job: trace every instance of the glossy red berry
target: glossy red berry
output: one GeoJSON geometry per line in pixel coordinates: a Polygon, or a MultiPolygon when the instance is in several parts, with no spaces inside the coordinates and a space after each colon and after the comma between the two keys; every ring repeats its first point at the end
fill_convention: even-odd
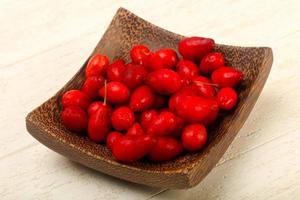
{"type": "Polygon", "coordinates": [[[177,118],[174,113],[173,113],[169,111],[163,111],[155,118],[150,122],[147,130],[147,134],[156,136],[160,136],[169,135],[173,134],[176,128],[177,118]]]}
{"type": "Polygon", "coordinates": [[[126,135],[140,136],[145,134],[144,130],[143,129],[139,123],[135,123],[127,130],[126,135]]]}
{"type": "Polygon", "coordinates": [[[105,140],[107,135],[109,132],[111,126],[109,116],[110,115],[106,112],[101,112],[99,109],[98,111],[90,116],[88,123],[88,137],[93,141],[98,143],[103,141],[105,140]]]}
{"type": "Polygon", "coordinates": [[[181,60],[177,63],[176,70],[180,77],[181,77],[182,85],[187,86],[185,85],[189,85],[194,77],[198,76],[198,69],[197,65],[193,62],[188,60],[183,60],[185,59],[181,60]]]}
{"type": "Polygon", "coordinates": [[[149,111],[144,111],[141,116],[141,121],[140,119],[142,127],[146,130],[148,129],[149,125],[153,119],[154,119],[158,116],[158,112],[155,110],[147,110],[149,111]]]}
{"type": "Polygon", "coordinates": [[[107,79],[110,81],[116,81],[121,82],[123,78],[123,73],[124,73],[126,69],[124,60],[120,59],[117,60],[113,63],[107,67],[107,79]]]}
{"type": "Polygon", "coordinates": [[[205,98],[214,98],[216,92],[214,87],[210,80],[207,78],[203,76],[198,76],[193,79],[193,83],[197,86],[198,90],[199,96],[201,96],[205,98]]]}
{"type": "Polygon", "coordinates": [[[99,110],[101,111],[99,112],[107,112],[109,115],[110,116],[112,112],[112,108],[108,105],[103,103],[104,102],[98,101],[94,101],[96,102],[91,103],[88,108],[88,116],[90,116],[95,113],[99,110]]]}
{"type": "Polygon", "coordinates": [[[90,102],[90,100],[88,96],[86,94],[79,90],[70,90],[66,92],[65,92],[62,97],[61,100],[62,106],[65,108],[71,106],[77,106],[82,108],[85,109],[89,106],[90,102]]]}
{"type": "Polygon", "coordinates": [[[143,157],[152,149],[155,144],[156,140],[152,137],[148,135],[139,136],[125,135],[116,141],[116,142],[113,146],[113,150],[112,152],[114,156],[118,161],[122,162],[127,163],[139,160],[143,157]]]}
{"type": "Polygon", "coordinates": [[[206,126],[213,124],[216,120],[218,116],[219,111],[219,107],[216,101],[214,100],[213,99],[211,107],[211,111],[209,115],[203,120],[202,119],[202,124],[204,124],[206,126]]]}
{"type": "Polygon", "coordinates": [[[120,131],[127,130],[132,126],[135,120],[135,117],[133,111],[129,108],[125,106],[123,106],[114,110],[111,117],[111,121],[114,128],[115,129],[120,131]]]}
{"type": "Polygon", "coordinates": [[[176,51],[172,50],[174,49],[165,48],[164,49],[160,49],[155,52],[156,56],[154,56],[154,59],[159,59],[155,62],[151,64],[154,65],[161,66],[158,68],[175,68],[176,64],[178,61],[178,57],[176,51]]]}
{"type": "Polygon", "coordinates": [[[152,107],[155,101],[155,95],[150,87],[144,85],[135,89],[132,93],[130,99],[130,107],[134,112],[143,111],[148,109],[152,107]]]}
{"type": "Polygon", "coordinates": [[[63,124],[68,130],[76,132],[81,132],[87,129],[88,118],[86,113],[82,108],[74,106],[68,106],[70,107],[66,107],[61,113],[61,120],[63,124]]]}
{"type": "Polygon", "coordinates": [[[213,72],[212,75],[212,82],[216,84],[221,88],[228,87],[232,87],[232,88],[238,85],[243,79],[243,73],[240,71],[231,67],[221,67],[213,72]]]}
{"type": "Polygon", "coordinates": [[[180,76],[175,72],[169,69],[162,69],[154,71],[150,73],[149,73],[146,79],[146,82],[152,89],[160,94],[167,95],[174,93],[180,89],[181,87],[181,83],[180,76]]]}
{"type": "Polygon", "coordinates": [[[121,133],[122,132],[112,131],[114,132],[110,132],[107,136],[106,141],[106,145],[107,143],[108,148],[112,150],[114,145],[116,142],[117,141],[123,136],[121,133]]]}
{"type": "Polygon", "coordinates": [[[84,93],[90,97],[90,99],[96,99],[98,97],[98,93],[99,89],[103,87],[104,85],[104,78],[101,76],[89,76],[91,77],[87,77],[81,89],[84,93]]]}
{"type": "Polygon", "coordinates": [[[177,156],[183,152],[183,147],[181,143],[172,137],[159,137],[158,139],[157,137],[157,141],[155,144],[152,148],[148,155],[149,159],[153,161],[168,161],[173,159],[177,156]]]}
{"type": "Polygon", "coordinates": [[[207,134],[205,126],[204,126],[201,124],[192,124],[185,127],[182,134],[182,141],[183,145],[187,150],[192,151],[198,151],[202,148],[203,148],[207,141],[207,134]]]}
{"type": "Polygon", "coordinates": [[[222,53],[214,52],[213,52],[204,56],[200,63],[199,68],[201,72],[205,74],[209,74],[213,72],[215,70],[219,68],[224,66],[225,65],[225,61],[224,57],[222,53]]]}
{"type": "Polygon", "coordinates": [[[123,79],[122,82],[131,90],[141,85],[143,82],[147,74],[147,72],[144,66],[140,65],[130,64],[131,65],[127,65],[126,69],[123,75],[123,79]]]}
{"type": "Polygon", "coordinates": [[[99,54],[94,54],[90,59],[88,63],[85,71],[86,77],[94,76],[105,75],[107,66],[108,66],[109,62],[108,58],[106,56],[99,54]]]}
{"type": "Polygon", "coordinates": [[[231,88],[222,88],[218,93],[216,97],[216,100],[220,108],[224,110],[230,110],[234,108],[237,102],[238,96],[236,92],[231,88]]]}
{"type": "Polygon", "coordinates": [[[212,50],[215,45],[215,43],[213,39],[200,37],[191,37],[183,39],[179,42],[178,49],[180,53],[183,57],[184,58],[189,60],[198,61],[204,56],[208,53],[212,51],[212,50]]]}
{"type": "Polygon", "coordinates": [[[186,97],[180,100],[176,107],[177,114],[184,120],[191,123],[198,122],[200,122],[206,118],[210,113],[211,112],[212,100],[206,99],[201,97],[193,96],[186,96],[186,97]]]}
{"type": "Polygon", "coordinates": [[[147,59],[150,54],[150,50],[146,46],[142,45],[136,45],[131,49],[130,54],[131,58],[133,63],[142,65],[145,64],[145,63],[147,59]]]}
{"type": "MultiPolygon", "coordinates": [[[[109,82],[106,87],[107,96],[106,97],[108,102],[115,104],[122,103],[128,100],[129,98],[129,89],[123,83],[119,82],[109,82]]],[[[104,98],[105,96],[105,87],[102,87],[99,91],[99,96],[100,96],[104,98]]]]}
{"type": "Polygon", "coordinates": [[[181,99],[186,97],[187,96],[197,96],[198,94],[198,90],[197,86],[193,85],[191,85],[183,88],[174,94],[169,98],[169,103],[168,101],[169,108],[170,110],[175,111],[178,103],[181,99]]]}

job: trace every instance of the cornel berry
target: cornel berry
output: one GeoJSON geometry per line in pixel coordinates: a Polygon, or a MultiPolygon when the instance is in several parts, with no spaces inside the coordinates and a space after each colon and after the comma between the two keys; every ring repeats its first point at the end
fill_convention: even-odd
{"type": "Polygon", "coordinates": [[[177,50],[168,47],[151,51],[146,45],[140,44],[134,45],[130,51],[131,61],[127,63],[122,59],[117,59],[110,63],[107,56],[97,53],[91,57],[85,69],[85,78],[80,89],[75,88],[64,93],[61,98],[61,123],[70,131],[85,134],[91,141],[106,145],[116,160],[123,163],[135,162],[141,159],[151,162],[163,162],[172,160],[186,152],[197,152],[206,147],[210,128],[216,125],[220,115],[224,115],[237,106],[238,99],[237,86],[243,81],[244,73],[234,67],[228,67],[225,62],[225,57],[222,53],[213,51],[215,44],[213,39],[200,37],[191,37],[180,40],[177,50]]]}

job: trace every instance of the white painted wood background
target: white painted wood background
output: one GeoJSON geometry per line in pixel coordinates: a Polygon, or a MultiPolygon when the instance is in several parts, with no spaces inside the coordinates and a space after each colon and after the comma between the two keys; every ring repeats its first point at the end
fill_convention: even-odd
{"type": "Polygon", "coordinates": [[[112,1],[90,0],[85,1],[33,0],[14,1],[10,0],[0,0],[0,7],[0,137],[0,199],[102,199],[113,200],[128,199],[132,200],[161,199],[199,200],[204,199],[300,199],[300,55],[300,4],[298,0],[276,0],[265,1],[231,0],[213,1],[209,0],[129,1],[116,0],[112,1]],[[50,97],[65,83],[71,78],[88,56],[102,35],[116,11],[121,5],[153,23],[172,31],[185,35],[196,35],[212,37],[219,43],[247,46],[271,46],[274,53],[274,61],[272,71],[264,89],[252,113],[225,155],[215,168],[197,187],[187,190],[168,190],[160,193],[161,189],[151,188],[122,181],[94,171],[69,161],[40,144],[28,134],[25,128],[25,117],[27,113],[50,97]]]}

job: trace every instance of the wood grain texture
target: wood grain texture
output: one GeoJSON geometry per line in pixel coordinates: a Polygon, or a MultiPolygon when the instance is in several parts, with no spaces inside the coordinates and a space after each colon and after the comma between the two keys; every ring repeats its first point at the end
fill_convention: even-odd
{"type": "MultiPolygon", "coordinates": [[[[115,161],[110,152],[105,146],[93,143],[85,137],[77,135],[66,130],[61,123],[59,117],[61,110],[59,102],[62,94],[68,90],[78,88],[82,85],[84,78],[84,71],[86,63],[82,67],[69,83],[52,98],[29,114],[26,119],[28,131],[37,139],[48,147],[69,158],[84,165],[116,177],[137,183],[152,186],[164,188],[187,188],[192,187],[199,183],[215,165],[224,153],[247,118],[251,111],[262,89],[270,71],[272,63],[272,52],[270,48],[262,47],[258,48],[252,47],[240,47],[221,45],[217,45],[215,51],[224,53],[227,65],[236,67],[244,72],[245,78],[239,89],[239,103],[235,111],[226,116],[218,122],[218,125],[211,130],[208,145],[203,151],[195,154],[186,154],[173,161],[156,164],[144,161],[134,163],[130,165],[121,164],[115,161]]],[[[178,43],[183,37],[162,29],[147,22],[126,10],[121,7],[116,14],[106,32],[96,47],[93,53],[99,53],[107,55],[112,60],[122,58],[129,61],[129,51],[134,44],[145,44],[154,50],[164,47],[168,47],[176,49],[178,43]]]]}
{"type": "Polygon", "coordinates": [[[103,1],[95,0],[79,1],[63,0],[25,0],[21,1],[4,0],[0,2],[0,56],[0,130],[0,192],[2,200],[21,199],[97,199],[120,200],[124,199],[141,200],[151,199],[212,200],[250,200],[254,199],[263,200],[300,199],[300,159],[299,142],[300,118],[299,89],[300,71],[299,48],[300,44],[299,1],[295,0],[280,1],[276,0],[272,1],[222,0],[218,1],[204,0],[191,0],[187,3],[183,0],[129,1],[125,0],[103,1]],[[241,46],[271,46],[275,57],[272,69],[264,89],[246,122],[224,155],[210,173],[194,188],[182,191],[170,190],[160,193],[162,190],[129,183],[86,168],[72,162],[49,149],[29,135],[25,128],[24,118],[30,111],[54,94],[78,71],[79,65],[85,61],[106,29],[119,6],[124,7],[155,24],[182,35],[199,35],[213,38],[219,43],[241,46]]]}

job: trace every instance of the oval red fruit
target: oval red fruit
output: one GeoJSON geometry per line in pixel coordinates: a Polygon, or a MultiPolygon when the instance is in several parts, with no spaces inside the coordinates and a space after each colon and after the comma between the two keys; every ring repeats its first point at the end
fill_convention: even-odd
{"type": "Polygon", "coordinates": [[[134,114],[131,109],[125,106],[123,106],[114,110],[111,117],[111,121],[114,128],[115,129],[120,131],[127,130],[132,126],[135,120],[135,118],[134,114]]]}
{"type": "Polygon", "coordinates": [[[141,116],[141,123],[142,127],[146,130],[148,129],[149,125],[153,119],[155,119],[158,115],[157,111],[153,109],[153,110],[144,111],[141,116]]]}
{"type": "Polygon", "coordinates": [[[198,90],[197,86],[193,85],[191,85],[183,88],[174,94],[169,98],[169,102],[168,103],[170,110],[175,111],[178,103],[181,99],[186,97],[187,96],[197,96],[198,94],[198,90]]]}
{"type": "Polygon", "coordinates": [[[147,72],[144,66],[140,65],[132,64],[128,64],[125,71],[123,75],[123,79],[122,82],[131,90],[137,87],[142,84],[147,74],[147,72]]]}
{"type": "Polygon", "coordinates": [[[173,134],[176,128],[177,118],[172,112],[168,111],[163,111],[155,118],[150,122],[147,130],[147,134],[151,135],[160,136],[169,135],[173,134]]]}
{"type": "Polygon", "coordinates": [[[182,141],[183,145],[187,150],[192,151],[198,151],[206,144],[207,140],[207,134],[205,126],[204,126],[201,124],[192,124],[185,127],[182,134],[182,141]]]}
{"type": "Polygon", "coordinates": [[[143,129],[139,123],[135,123],[127,130],[126,135],[140,136],[145,134],[143,129]]]}
{"type": "Polygon", "coordinates": [[[203,56],[212,51],[212,50],[215,45],[215,43],[213,39],[200,37],[191,37],[183,39],[179,42],[178,49],[181,55],[186,59],[195,61],[199,61],[203,56]]]}
{"type": "Polygon", "coordinates": [[[108,148],[112,150],[114,145],[116,142],[117,141],[123,136],[121,133],[122,132],[112,131],[114,132],[110,132],[107,136],[106,141],[106,145],[107,143],[108,148]]]}
{"type": "Polygon", "coordinates": [[[150,87],[144,85],[137,88],[132,92],[130,99],[130,107],[134,112],[143,111],[148,109],[152,107],[154,103],[155,99],[155,95],[152,91],[150,87]]]}
{"type": "Polygon", "coordinates": [[[108,133],[109,133],[110,127],[110,122],[108,113],[104,112],[101,112],[99,109],[98,111],[90,116],[88,123],[88,137],[93,141],[98,143],[103,141],[105,140],[108,133]]]}
{"type": "Polygon", "coordinates": [[[90,116],[95,113],[99,110],[101,111],[99,112],[107,112],[109,115],[110,116],[112,112],[112,108],[108,105],[106,103],[106,106],[103,102],[99,101],[94,101],[96,102],[91,103],[88,108],[88,116],[90,116]]]}
{"type": "Polygon", "coordinates": [[[216,99],[217,102],[220,108],[224,110],[230,110],[234,108],[237,102],[238,96],[236,92],[231,88],[222,88],[218,93],[216,99]]]}
{"type": "Polygon", "coordinates": [[[198,90],[199,96],[201,96],[205,98],[214,98],[216,92],[214,87],[210,80],[207,78],[203,76],[198,76],[193,79],[193,83],[197,86],[198,90]]]}
{"type": "Polygon", "coordinates": [[[238,85],[243,79],[243,73],[240,71],[231,67],[221,67],[213,72],[212,75],[212,82],[216,84],[221,88],[228,87],[234,87],[238,85]]]}
{"type": "Polygon", "coordinates": [[[150,55],[150,51],[147,46],[141,45],[136,45],[134,46],[133,46],[130,52],[130,55],[133,63],[137,64],[141,64],[141,65],[145,63],[147,61],[147,57],[150,55]]]}
{"type": "Polygon", "coordinates": [[[74,106],[68,106],[70,107],[66,107],[61,113],[61,120],[63,124],[67,129],[71,131],[80,132],[86,130],[88,122],[88,118],[86,113],[82,108],[74,106]]]}
{"type": "Polygon", "coordinates": [[[198,75],[198,69],[197,65],[193,62],[188,60],[183,60],[185,59],[181,60],[177,63],[176,70],[180,77],[183,85],[189,85],[192,81],[192,79],[198,75]]]}
{"type": "Polygon", "coordinates": [[[110,81],[116,81],[121,82],[123,77],[123,73],[124,73],[126,69],[124,60],[120,59],[117,60],[113,63],[107,67],[107,71],[106,76],[107,74],[107,79],[110,81]]]}
{"type": "MultiPolygon", "coordinates": [[[[106,97],[108,102],[116,104],[118,103],[122,103],[128,100],[129,96],[129,89],[123,83],[119,82],[109,82],[106,87],[107,96],[106,97]]],[[[100,96],[104,98],[105,94],[105,87],[102,87],[99,91],[99,96],[100,96]]]]}
{"type": "Polygon", "coordinates": [[[96,99],[98,97],[98,93],[99,89],[103,87],[104,85],[104,78],[101,76],[89,76],[91,77],[87,77],[81,89],[84,93],[90,97],[90,99],[96,99]]]}
{"type": "Polygon", "coordinates": [[[155,53],[154,59],[158,59],[158,60],[151,63],[153,67],[157,69],[157,67],[160,68],[173,68],[175,67],[177,62],[178,62],[178,57],[176,51],[172,50],[174,49],[167,48],[163,48],[165,49],[160,49],[155,52],[154,55],[155,53]]]}
{"type": "Polygon", "coordinates": [[[86,94],[79,90],[70,90],[66,92],[65,92],[62,97],[61,100],[62,106],[65,108],[71,106],[77,106],[82,108],[85,109],[89,106],[90,102],[90,100],[88,96],[86,94]]]}
{"type": "Polygon", "coordinates": [[[213,52],[204,56],[200,63],[199,68],[201,72],[205,74],[209,74],[213,72],[215,70],[219,68],[224,66],[225,65],[225,61],[223,53],[213,52]]]}
{"type": "Polygon", "coordinates": [[[109,62],[108,58],[106,56],[99,54],[94,54],[90,59],[88,63],[85,71],[86,77],[95,76],[104,75],[106,72],[106,67],[108,66],[109,62]]]}

